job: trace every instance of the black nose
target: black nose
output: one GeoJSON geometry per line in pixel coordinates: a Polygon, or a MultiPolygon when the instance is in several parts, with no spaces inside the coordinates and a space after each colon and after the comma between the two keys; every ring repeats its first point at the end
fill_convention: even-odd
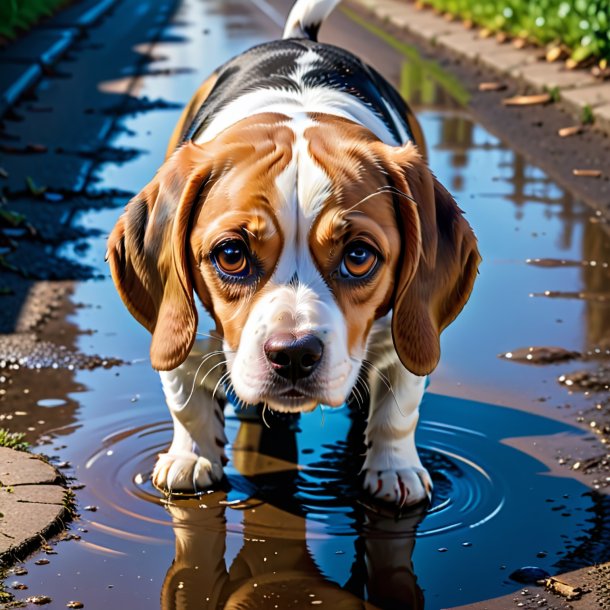
{"type": "Polygon", "coordinates": [[[282,377],[290,380],[294,383],[299,379],[308,377],[317,367],[322,357],[324,347],[322,342],[313,335],[309,334],[296,337],[291,334],[280,334],[272,337],[265,342],[264,349],[267,358],[275,372],[282,377]]]}

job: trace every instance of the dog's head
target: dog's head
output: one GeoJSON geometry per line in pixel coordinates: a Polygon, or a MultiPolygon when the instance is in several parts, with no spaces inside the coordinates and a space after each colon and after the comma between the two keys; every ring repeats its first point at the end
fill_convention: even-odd
{"type": "Polygon", "coordinates": [[[373,322],[391,311],[394,344],[403,366],[419,376],[433,371],[440,357],[439,334],[458,314],[470,296],[479,260],[475,237],[452,197],[434,178],[413,144],[395,148],[384,144],[365,128],[337,117],[310,115],[298,121],[271,113],[242,120],[205,144],[184,143],[165,163],[150,184],[129,203],[110,236],[108,254],[114,282],[132,315],[152,333],[151,362],[157,370],[172,370],[186,359],[195,338],[197,323],[194,292],[212,314],[223,339],[230,379],[238,397],[246,403],[264,402],[276,410],[309,410],[319,403],[338,405],[346,401],[358,377],[373,322]]]}

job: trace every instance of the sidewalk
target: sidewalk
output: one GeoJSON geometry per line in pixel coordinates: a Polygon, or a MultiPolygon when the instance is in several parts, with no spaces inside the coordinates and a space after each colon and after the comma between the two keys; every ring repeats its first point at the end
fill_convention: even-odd
{"type": "Polygon", "coordinates": [[[579,122],[587,105],[593,113],[596,128],[610,134],[610,81],[600,81],[584,70],[567,70],[562,62],[549,62],[540,59],[541,49],[530,48],[518,49],[509,43],[500,44],[493,38],[480,38],[478,29],[468,29],[459,21],[450,21],[428,9],[417,9],[414,2],[401,0],[351,0],[373,13],[381,21],[388,22],[412,35],[451,52],[473,63],[493,70],[501,77],[515,79],[528,92],[535,93],[559,91],[559,101],[574,117],[575,123],[579,122]]]}
{"type": "Polygon", "coordinates": [[[46,70],[50,69],[69,49],[75,40],[81,36],[116,4],[117,0],[83,0],[61,11],[52,17],[43,21],[16,41],[0,49],[0,110],[0,118],[29,90],[36,84],[46,70]]]}
{"type": "Polygon", "coordinates": [[[0,568],[6,567],[23,558],[33,550],[41,546],[47,538],[64,528],[64,523],[72,518],[69,492],[63,485],[64,479],[55,468],[35,455],[26,452],[0,446],[0,568]]]}

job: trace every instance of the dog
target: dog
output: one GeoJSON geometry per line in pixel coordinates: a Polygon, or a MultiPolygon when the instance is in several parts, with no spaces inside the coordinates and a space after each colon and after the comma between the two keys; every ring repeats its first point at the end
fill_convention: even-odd
{"type": "Polygon", "coordinates": [[[129,202],[109,237],[107,257],[114,282],[129,312],[151,332],[150,363],[159,373],[175,429],[169,451],[160,454],[153,472],[153,484],[166,491],[195,492],[221,481],[226,461],[223,404],[218,395],[226,386],[237,406],[259,404],[279,412],[308,412],[320,404],[339,407],[361,386],[368,392],[370,404],[365,435],[364,489],[380,500],[401,507],[431,498],[432,482],[418,455],[413,438],[426,379],[440,359],[440,333],[461,311],[472,291],[480,258],[474,233],[453,198],[428,169],[421,126],[398,93],[378,72],[344,49],[316,41],[319,27],[340,0],[298,0],[289,14],[282,39],[254,47],[218,68],[192,97],[171,137],[167,158],[150,183],[129,202]],[[215,332],[199,339],[196,296],[215,322],[215,332]]]}

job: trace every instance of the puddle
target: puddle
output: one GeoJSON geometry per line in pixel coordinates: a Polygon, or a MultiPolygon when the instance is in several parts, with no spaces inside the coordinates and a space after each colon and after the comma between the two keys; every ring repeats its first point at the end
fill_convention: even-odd
{"type": "MultiPolygon", "coordinates": [[[[578,473],[556,465],[561,452],[593,447],[594,435],[558,419],[558,407],[569,403],[575,411],[605,404],[603,395],[583,391],[570,397],[568,385],[556,379],[593,379],[600,361],[554,357],[558,354],[604,354],[610,342],[608,300],[575,298],[571,295],[606,295],[610,286],[610,239],[602,223],[593,223],[586,208],[475,122],[457,104],[461,93],[439,73],[366,30],[342,32],[332,24],[345,24],[346,16],[335,16],[327,26],[327,38],[363,53],[415,103],[427,139],[431,166],[460,202],[479,237],[484,263],[469,306],[443,336],[443,357],[425,399],[417,440],[436,487],[430,511],[415,510],[399,519],[376,510],[359,491],[358,471],[362,460],[362,420],[348,408],[312,412],[298,420],[274,420],[270,429],[253,422],[240,422],[228,407],[229,462],[224,489],[191,500],[174,497],[168,504],[148,481],[155,457],[171,440],[171,426],[157,376],[147,363],[149,336],[127,313],[107,276],[104,235],[113,225],[120,210],[96,209],[75,215],[73,220],[88,236],[84,251],[69,243],[58,253],[102,271],[106,279],[75,283],[70,306],[53,324],[54,333],[72,354],[104,354],[114,366],[0,371],[0,419],[14,431],[23,431],[74,480],[81,517],[70,528],[80,538],[56,542],[46,564],[36,555],[24,564],[28,595],[49,595],[52,608],[64,608],[69,600],[81,600],[87,608],[226,608],[347,607],[412,608],[444,608],[499,596],[521,588],[509,575],[524,566],[536,566],[552,574],[610,559],[606,533],[610,513],[607,471],[597,478],[598,493],[571,476],[578,473]],[[527,366],[496,357],[524,346],[554,346],[553,363],[527,366]],[[547,291],[556,298],[532,298],[547,291]]],[[[279,32],[256,6],[187,1],[153,52],[157,58],[132,93],[137,97],[120,116],[107,151],[148,151],[141,155],[108,155],[95,170],[91,193],[137,192],[154,174],[181,109],[201,80],[226,58],[279,32]]]]}

